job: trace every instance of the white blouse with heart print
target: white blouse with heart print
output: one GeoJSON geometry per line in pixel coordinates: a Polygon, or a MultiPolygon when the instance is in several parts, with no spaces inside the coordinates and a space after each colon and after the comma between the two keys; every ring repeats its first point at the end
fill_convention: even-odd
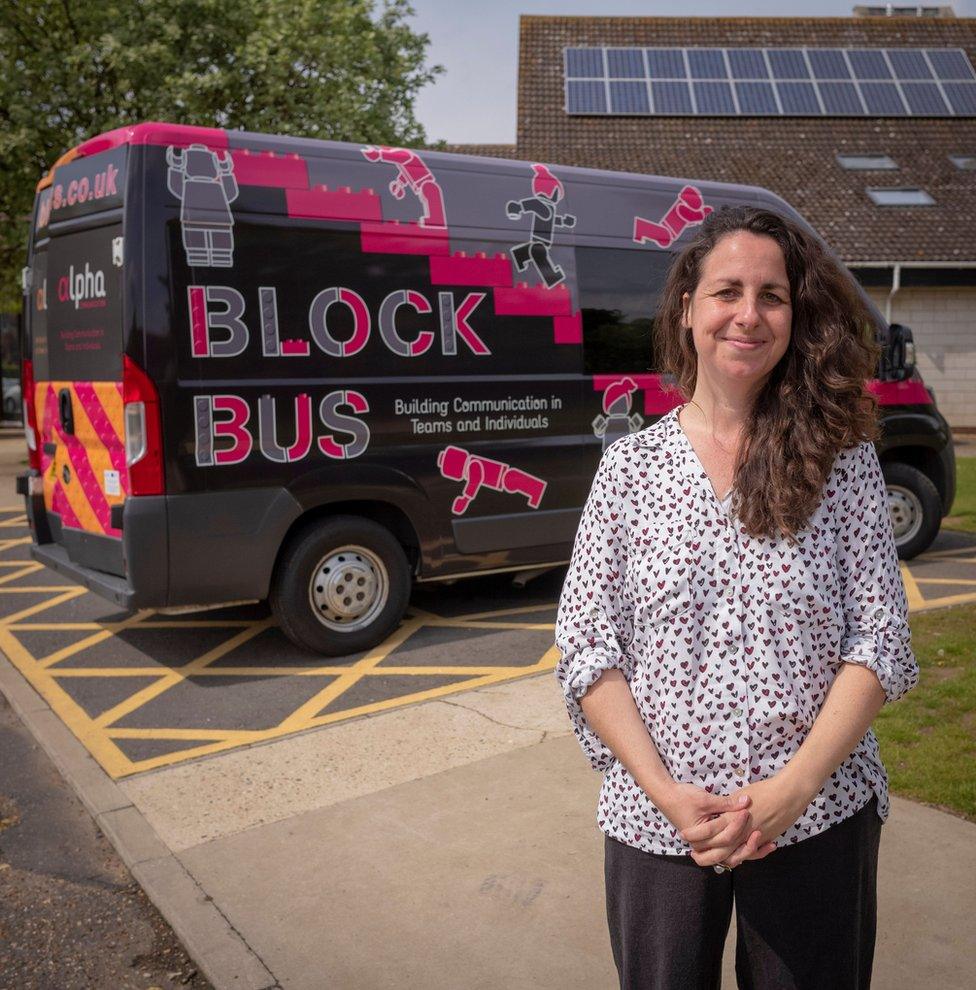
{"type": "MultiPolygon", "coordinates": [[[[558,607],[554,641],[561,655],[556,670],[577,738],[594,769],[605,772],[596,817],[604,833],[646,852],[688,855],[693,851],[588,725],[578,700],[606,669],[621,668],[665,768],[676,782],[691,782],[715,794],[728,794],[748,783],[772,777],[793,757],[813,724],[842,662],[864,665],[876,674],[890,704],[916,685],[919,670],[910,644],[906,599],[890,521],[886,489],[874,444],[866,442],[838,454],[820,503],[793,545],[784,540],[744,535],[729,500],[719,501],[674,409],[644,431],[619,438],[604,451],[585,504],[558,607]]],[[[776,842],[779,847],[811,837],[860,810],[876,794],[881,821],[889,815],[888,782],[873,730],[869,730],[796,821],[776,842]]]]}

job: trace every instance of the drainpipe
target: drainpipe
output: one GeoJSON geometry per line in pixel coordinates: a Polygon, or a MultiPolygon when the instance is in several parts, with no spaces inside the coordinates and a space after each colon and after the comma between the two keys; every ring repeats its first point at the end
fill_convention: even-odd
{"type": "Polygon", "coordinates": [[[886,322],[890,325],[892,321],[891,316],[892,300],[900,288],[900,282],[901,264],[897,262],[893,265],[892,285],[887,297],[885,314],[886,322]]]}

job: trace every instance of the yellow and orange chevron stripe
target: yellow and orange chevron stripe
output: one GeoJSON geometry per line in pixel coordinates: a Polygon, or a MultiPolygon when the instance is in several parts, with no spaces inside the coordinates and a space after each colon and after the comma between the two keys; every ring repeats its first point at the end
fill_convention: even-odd
{"type": "Polygon", "coordinates": [[[60,515],[62,526],[115,537],[121,536],[121,532],[110,525],[111,506],[123,503],[128,491],[128,478],[125,460],[122,382],[62,382],[44,381],[35,383],[34,399],[38,425],[45,508],[60,515]],[[59,415],[59,394],[64,388],[70,391],[75,432],[69,435],[63,430],[59,415]],[[119,484],[118,494],[107,494],[105,480],[106,472],[118,472],[119,484]]]}

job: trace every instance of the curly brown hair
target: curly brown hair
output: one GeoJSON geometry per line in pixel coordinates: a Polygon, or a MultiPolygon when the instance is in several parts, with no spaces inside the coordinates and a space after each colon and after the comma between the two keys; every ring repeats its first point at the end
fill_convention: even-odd
{"type": "Polygon", "coordinates": [[[793,221],[769,210],[746,206],[723,208],[708,215],[695,237],[674,261],[665,281],[654,326],[654,345],[660,371],[672,376],[685,402],[693,396],[697,377],[697,357],[690,329],[684,327],[682,295],[693,295],[701,277],[703,260],[722,238],[740,230],[773,238],[782,250],[789,280],[792,308],[791,338],[786,352],[770,374],[751,411],[735,468],[733,505],[745,531],[752,536],[782,536],[791,542],[806,525],[822,498],[824,486],[839,451],[879,437],[877,401],[865,388],[865,381],[875,373],[879,352],[876,321],[851,277],[814,236],[793,221]]]}

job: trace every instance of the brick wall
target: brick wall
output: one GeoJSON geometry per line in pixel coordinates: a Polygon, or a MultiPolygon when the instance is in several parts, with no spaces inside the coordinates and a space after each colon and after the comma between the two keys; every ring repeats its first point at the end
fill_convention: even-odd
{"type": "MultiPolygon", "coordinates": [[[[900,290],[893,299],[891,321],[905,324],[913,330],[917,354],[917,366],[927,385],[934,389],[939,409],[953,427],[976,427],[976,288],[909,288],[900,290]]],[[[869,288],[868,292],[884,314],[888,291],[869,288]]]]}

